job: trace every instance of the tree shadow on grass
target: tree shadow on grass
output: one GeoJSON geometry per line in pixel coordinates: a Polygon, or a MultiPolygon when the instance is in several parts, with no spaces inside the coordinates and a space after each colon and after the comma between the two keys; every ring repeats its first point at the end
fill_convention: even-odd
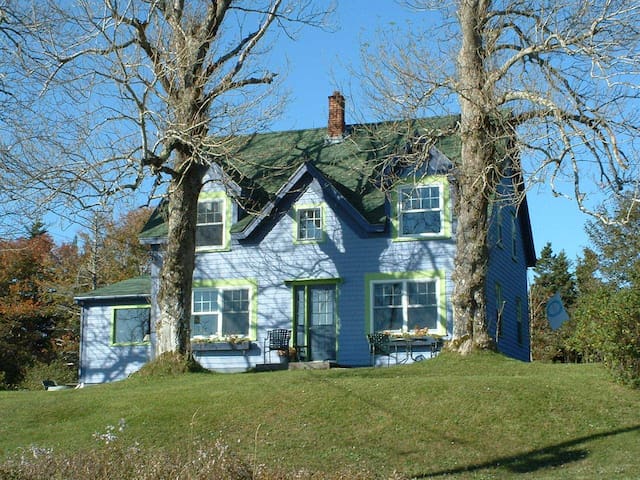
{"type": "Polygon", "coordinates": [[[498,458],[484,463],[426,473],[412,477],[418,479],[429,478],[481,471],[487,469],[503,468],[517,474],[531,473],[543,469],[555,467],[578,461],[586,458],[589,452],[586,448],[580,446],[594,440],[640,430],[640,425],[637,425],[578,438],[551,446],[516,455],[498,458]]]}

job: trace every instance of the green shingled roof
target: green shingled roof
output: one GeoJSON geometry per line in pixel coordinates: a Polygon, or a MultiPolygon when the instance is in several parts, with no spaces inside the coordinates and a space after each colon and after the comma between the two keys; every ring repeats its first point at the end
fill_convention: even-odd
{"type": "Polygon", "coordinates": [[[84,293],[75,297],[78,300],[98,298],[106,298],[144,296],[149,296],[151,292],[151,280],[149,275],[129,279],[105,286],[89,292],[84,293]]]}
{"type": "MultiPolygon", "coordinates": [[[[358,211],[372,224],[384,222],[384,194],[379,188],[381,160],[404,152],[409,141],[418,137],[427,138],[443,153],[452,160],[458,160],[460,153],[460,144],[457,136],[442,133],[454,127],[457,117],[449,116],[400,122],[388,122],[347,126],[346,137],[338,142],[327,141],[327,128],[265,133],[239,138],[237,154],[225,171],[255,200],[257,210],[266,204],[304,162],[311,162],[358,211]]],[[[156,210],[139,237],[145,239],[164,237],[167,232],[162,206],[156,210]]],[[[246,217],[232,227],[232,231],[241,230],[248,221],[246,217]]]]}

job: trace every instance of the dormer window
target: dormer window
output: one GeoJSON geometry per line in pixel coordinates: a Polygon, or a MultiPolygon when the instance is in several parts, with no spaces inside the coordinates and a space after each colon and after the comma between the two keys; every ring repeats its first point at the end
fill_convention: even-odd
{"type": "Polygon", "coordinates": [[[443,233],[443,216],[442,185],[438,184],[401,187],[399,193],[399,237],[415,237],[439,235],[443,233]]]}
{"type": "Polygon", "coordinates": [[[314,206],[312,207],[300,207],[296,208],[297,221],[296,236],[296,240],[299,242],[318,242],[323,240],[323,210],[321,206],[314,206]]]}
{"type": "Polygon", "coordinates": [[[224,209],[225,205],[224,199],[220,198],[214,199],[199,200],[197,210],[196,241],[196,247],[207,247],[220,248],[224,246],[224,235],[225,227],[224,223],[225,215],[224,209]]]}

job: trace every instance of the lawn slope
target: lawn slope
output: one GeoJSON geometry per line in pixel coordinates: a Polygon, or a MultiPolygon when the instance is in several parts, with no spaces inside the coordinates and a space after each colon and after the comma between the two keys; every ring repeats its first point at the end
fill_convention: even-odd
{"type": "Polygon", "coordinates": [[[109,425],[127,424],[123,432],[113,429],[118,442],[137,442],[149,449],[192,449],[217,441],[257,463],[291,472],[302,470],[330,475],[340,472],[368,472],[371,477],[388,478],[396,472],[406,478],[640,478],[640,393],[612,383],[604,370],[596,365],[525,364],[494,354],[481,354],[463,358],[447,355],[414,365],[372,369],[344,369],[227,375],[195,374],[162,378],[134,378],[113,384],[59,392],[0,392],[0,458],[10,456],[31,444],[64,452],[77,452],[98,447],[95,433],[106,433],[109,425]]]}

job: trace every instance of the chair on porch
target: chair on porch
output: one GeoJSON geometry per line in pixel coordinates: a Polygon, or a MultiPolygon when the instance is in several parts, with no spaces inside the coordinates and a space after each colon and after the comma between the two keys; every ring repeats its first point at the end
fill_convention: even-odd
{"type": "MultiPolygon", "coordinates": [[[[263,355],[265,365],[267,362],[267,350],[271,356],[271,351],[285,352],[288,356],[289,346],[289,342],[291,335],[291,330],[283,329],[275,329],[273,330],[269,330],[263,344],[263,355]]],[[[269,355],[269,360],[272,358],[269,355]]]]}
{"type": "Polygon", "coordinates": [[[371,365],[375,367],[375,355],[387,355],[387,363],[389,366],[390,362],[391,351],[390,344],[390,338],[388,334],[381,332],[377,332],[375,333],[367,334],[367,340],[369,344],[369,350],[371,357],[371,365]]]}

